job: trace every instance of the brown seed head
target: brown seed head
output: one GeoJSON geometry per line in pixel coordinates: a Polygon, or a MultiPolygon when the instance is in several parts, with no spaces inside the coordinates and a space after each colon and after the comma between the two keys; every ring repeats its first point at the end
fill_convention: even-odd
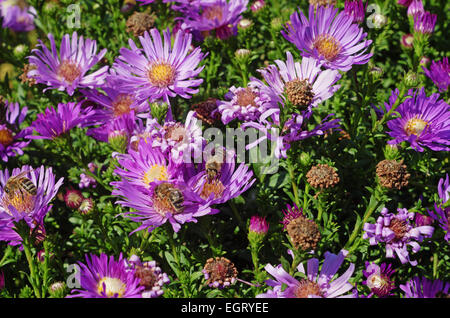
{"type": "Polygon", "coordinates": [[[394,188],[399,189],[408,185],[408,181],[410,174],[408,173],[406,165],[403,164],[403,160],[399,161],[393,160],[383,160],[377,164],[376,171],[380,184],[385,187],[390,189],[394,188]]]}
{"type": "Polygon", "coordinates": [[[303,251],[314,250],[317,246],[317,245],[321,238],[321,235],[317,225],[314,221],[310,220],[303,216],[300,216],[295,219],[289,222],[286,228],[288,233],[295,248],[305,250],[303,251]]]}
{"type": "Polygon", "coordinates": [[[285,86],[285,90],[288,100],[295,106],[302,107],[306,107],[310,105],[314,96],[312,89],[312,87],[309,82],[305,78],[304,80],[294,79],[294,80],[287,82],[285,86]]]}
{"type": "Polygon", "coordinates": [[[325,188],[334,187],[340,180],[335,168],[332,167],[326,164],[319,164],[312,167],[306,175],[308,183],[315,188],[319,188],[321,189],[325,188]]]}
{"type": "Polygon", "coordinates": [[[153,27],[155,20],[153,16],[143,12],[134,12],[128,19],[126,23],[126,31],[133,34],[135,37],[144,35],[145,31],[149,30],[153,27]]]}
{"type": "Polygon", "coordinates": [[[196,112],[196,117],[210,125],[212,125],[220,119],[220,115],[217,111],[216,113],[217,107],[217,99],[213,98],[208,98],[208,99],[199,103],[194,104],[190,107],[196,112]]]}
{"type": "Polygon", "coordinates": [[[207,260],[203,270],[203,272],[209,276],[206,283],[208,284],[218,283],[221,287],[225,282],[233,283],[239,273],[234,265],[231,261],[224,257],[217,257],[215,258],[210,258],[207,260]]]}

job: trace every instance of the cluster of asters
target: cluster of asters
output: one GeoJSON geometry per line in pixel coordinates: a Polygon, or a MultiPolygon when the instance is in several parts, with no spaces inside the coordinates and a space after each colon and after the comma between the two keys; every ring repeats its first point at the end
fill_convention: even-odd
{"type": "MultiPolygon", "coordinates": [[[[188,99],[197,93],[203,80],[198,77],[203,68],[200,64],[207,54],[192,45],[193,39],[200,41],[209,35],[226,39],[236,34],[241,15],[247,8],[248,0],[183,0],[173,2],[172,8],[181,12],[173,31],[152,29],[138,36],[139,44],[129,39],[128,46],[121,48],[112,66],[101,65],[107,49],[98,50],[96,40],[82,38],[75,32],[63,36],[58,50],[54,35],[48,34],[49,48],[41,40],[28,59],[30,65],[26,76],[35,83],[72,95],[80,93],[84,99],[80,102],[62,103],[48,108],[27,128],[19,128],[27,113],[27,107],[20,109],[17,103],[3,102],[0,114],[6,116],[0,127],[0,155],[4,161],[23,152],[31,139],[55,140],[66,137],[71,129],[89,127],[86,133],[97,140],[110,143],[116,151],[117,168],[114,173],[121,179],[111,184],[118,203],[131,210],[122,215],[139,224],[134,232],[142,230],[150,231],[168,222],[176,233],[186,222],[196,222],[199,217],[220,212],[216,207],[245,192],[254,183],[253,174],[244,163],[238,164],[235,154],[224,148],[207,149],[196,111],[189,112],[184,122],[176,121],[170,101],[176,97],[188,99]],[[151,116],[159,112],[165,116],[151,116]]],[[[299,50],[295,54],[286,51],[286,59],[259,70],[263,80],[252,77],[246,87],[231,87],[224,100],[216,101],[216,111],[225,125],[235,120],[243,122],[242,128],[255,128],[265,133],[265,138],[276,142],[275,157],[286,157],[291,143],[323,133],[327,130],[339,127],[338,121],[327,116],[312,130],[308,125],[317,106],[331,97],[340,87],[338,80],[355,65],[366,64],[373,54],[367,52],[371,43],[360,24],[363,20],[365,7],[361,1],[346,3],[345,10],[341,12],[331,4],[310,6],[307,18],[303,12],[293,12],[281,35],[299,50]],[[301,55],[301,61],[295,61],[294,56],[301,55]]],[[[20,246],[23,238],[15,230],[18,223],[25,221],[33,238],[40,240],[45,237],[44,218],[51,208],[50,203],[62,185],[63,179],[57,180],[51,168],[23,166],[12,170],[0,171],[0,239],[20,246]],[[33,194],[10,195],[11,177],[25,178],[33,184],[33,194]]],[[[80,289],[73,290],[72,297],[158,297],[169,280],[154,261],[144,262],[134,255],[128,259],[101,254],[86,256],[86,264],[80,262],[80,289]]],[[[341,276],[335,277],[348,252],[343,250],[337,254],[326,252],[320,271],[318,258],[308,259],[306,271],[302,263],[296,267],[302,279],[294,278],[281,267],[268,264],[265,270],[275,278],[266,282],[272,289],[257,297],[358,297],[355,286],[349,282],[356,266],[352,262],[341,276]]],[[[419,152],[424,146],[436,151],[449,151],[449,106],[435,94],[429,97],[422,91],[409,93],[408,97],[397,109],[401,116],[388,122],[394,144],[407,140],[419,152]]],[[[402,210],[395,216],[384,210],[376,225],[365,225],[366,234],[371,243],[386,243],[387,258],[396,253],[402,262],[410,261],[406,246],[412,246],[414,253],[418,250],[418,242],[434,233],[431,226],[412,226],[410,213],[402,210]]],[[[32,30],[35,10],[21,1],[0,1],[3,26],[18,31],[32,30]]],[[[391,266],[371,264],[366,265],[365,283],[376,296],[388,296],[394,287],[390,277],[393,273],[391,266]]],[[[212,287],[224,287],[235,281],[237,271],[228,260],[211,259],[204,270],[205,277],[212,287]],[[214,271],[219,268],[231,277],[223,277],[214,271]]],[[[437,281],[431,283],[425,278],[415,278],[400,287],[408,297],[435,295],[439,292],[448,293],[448,284],[437,281]]],[[[290,232],[290,224],[303,226],[316,235],[308,236],[292,230],[298,242],[307,242],[313,248],[320,238],[313,224],[304,218],[299,211],[292,210],[286,217],[286,227],[290,232]]],[[[448,233],[448,177],[438,185],[441,200],[430,215],[448,233]]],[[[433,32],[436,16],[419,10],[417,3],[407,11],[414,12],[414,27],[417,32],[428,34],[433,32]]],[[[443,60],[424,72],[443,90],[447,88],[444,72],[448,75],[448,60],[443,60]]],[[[257,232],[267,232],[267,223],[253,219],[252,223],[257,232]]],[[[70,200],[78,207],[78,199],[73,192],[70,200]]],[[[260,1],[251,8],[255,11],[265,3],[260,1]]],[[[154,1],[139,1],[146,5],[154,1]]]]}

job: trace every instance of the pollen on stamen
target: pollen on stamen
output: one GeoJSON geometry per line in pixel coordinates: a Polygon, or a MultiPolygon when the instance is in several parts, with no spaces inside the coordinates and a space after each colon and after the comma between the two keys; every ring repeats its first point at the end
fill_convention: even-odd
{"type": "Polygon", "coordinates": [[[113,108],[113,113],[114,117],[118,117],[122,115],[130,113],[131,109],[131,104],[133,103],[133,99],[130,95],[126,94],[119,94],[116,98],[112,104],[113,108]]]}
{"type": "Polygon", "coordinates": [[[242,90],[241,90],[236,93],[237,97],[237,104],[241,106],[242,107],[246,107],[250,106],[257,107],[256,102],[255,104],[255,99],[258,95],[254,92],[253,92],[251,88],[247,87],[242,90]]]}
{"type": "Polygon", "coordinates": [[[321,35],[317,37],[313,44],[313,48],[317,50],[317,52],[327,60],[332,61],[337,57],[340,52],[341,48],[341,46],[337,40],[332,36],[327,34],[323,35],[321,35]]]}
{"type": "Polygon", "coordinates": [[[413,134],[417,136],[421,136],[419,135],[427,128],[428,124],[429,123],[419,118],[413,118],[408,120],[404,128],[404,129],[408,136],[409,136],[413,134]]]}
{"type": "Polygon", "coordinates": [[[147,185],[152,182],[157,181],[163,181],[168,180],[168,172],[166,167],[161,165],[155,164],[145,173],[143,179],[142,178],[143,183],[147,185]]]}
{"type": "Polygon", "coordinates": [[[157,62],[152,64],[149,68],[147,75],[149,80],[151,84],[160,88],[169,86],[169,85],[173,84],[175,77],[175,70],[170,64],[162,62],[157,62]]]}
{"type": "Polygon", "coordinates": [[[223,15],[222,8],[219,6],[212,6],[204,9],[202,16],[203,17],[209,20],[213,21],[217,19],[219,21],[221,21],[223,15]]]}
{"type": "Polygon", "coordinates": [[[221,198],[225,188],[221,181],[216,179],[211,181],[206,181],[200,193],[200,197],[204,199],[205,199],[209,198],[213,193],[215,199],[221,198]]]}
{"type": "Polygon", "coordinates": [[[57,72],[58,77],[62,78],[71,83],[81,75],[81,71],[78,65],[69,60],[64,60],[61,64],[58,69],[57,72]]]}

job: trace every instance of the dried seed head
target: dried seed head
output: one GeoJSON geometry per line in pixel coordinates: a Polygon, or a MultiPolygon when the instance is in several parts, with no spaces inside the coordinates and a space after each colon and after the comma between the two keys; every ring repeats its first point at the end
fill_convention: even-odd
{"type": "Polygon", "coordinates": [[[234,283],[236,280],[238,273],[237,269],[231,261],[224,257],[218,257],[214,258],[210,258],[207,260],[203,270],[202,271],[204,274],[207,283],[210,287],[221,288],[228,286],[234,283]]]}
{"type": "Polygon", "coordinates": [[[304,217],[302,216],[290,221],[286,228],[288,233],[295,248],[305,250],[303,251],[314,250],[317,246],[317,245],[321,238],[320,232],[315,222],[304,217]]]}
{"type": "Polygon", "coordinates": [[[135,277],[138,277],[140,280],[139,285],[145,287],[145,289],[152,289],[158,280],[154,272],[153,268],[151,268],[147,266],[137,266],[136,268],[135,277]]]}
{"type": "Polygon", "coordinates": [[[326,164],[319,164],[312,167],[306,175],[308,183],[313,187],[322,189],[325,188],[334,187],[340,180],[335,168],[332,167],[326,164]]]}
{"type": "Polygon", "coordinates": [[[387,160],[385,159],[377,164],[376,171],[380,184],[385,187],[390,189],[395,188],[400,189],[408,185],[408,181],[410,174],[408,173],[406,165],[403,164],[403,160],[399,161],[393,160],[387,160]]]}
{"type": "Polygon", "coordinates": [[[150,30],[153,26],[155,21],[154,17],[146,13],[142,12],[134,12],[128,19],[126,23],[126,31],[133,34],[135,36],[143,36],[145,32],[146,31],[150,30]]]}
{"type": "Polygon", "coordinates": [[[202,102],[194,104],[190,107],[196,112],[196,117],[212,126],[216,121],[218,121],[220,117],[219,115],[221,115],[216,111],[217,109],[217,99],[213,98],[208,98],[208,99],[202,102]]]}
{"type": "Polygon", "coordinates": [[[312,89],[312,87],[309,82],[305,78],[304,80],[294,79],[294,80],[287,82],[285,86],[285,89],[288,100],[295,106],[302,107],[306,107],[310,105],[314,96],[312,89]]]}

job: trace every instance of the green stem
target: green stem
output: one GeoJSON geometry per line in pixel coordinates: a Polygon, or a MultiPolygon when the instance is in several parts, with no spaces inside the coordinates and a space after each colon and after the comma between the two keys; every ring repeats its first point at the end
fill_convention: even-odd
{"type": "Polygon", "coordinates": [[[245,228],[245,225],[242,218],[237,209],[236,205],[233,200],[228,200],[229,204],[233,212],[233,213],[239,224],[239,225],[242,229],[245,228]]]}
{"type": "Polygon", "coordinates": [[[172,234],[168,234],[169,237],[172,250],[172,253],[178,268],[179,273],[183,274],[182,277],[178,277],[180,280],[181,285],[183,292],[183,294],[185,298],[189,297],[189,293],[186,287],[185,282],[185,271],[182,271],[181,268],[180,260],[178,254],[177,247],[175,243],[175,241],[172,234]]]}
{"type": "Polygon", "coordinates": [[[44,250],[44,272],[43,276],[42,293],[42,297],[45,298],[46,293],[48,289],[48,276],[49,270],[48,266],[50,254],[49,256],[48,240],[44,240],[43,244],[44,250]]]}
{"type": "Polygon", "coordinates": [[[287,159],[288,171],[291,181],[292,188],[294,196],[294,201],[298,208],[299,207],[300,207],[298,192],[298,188],[294,172],[294,167],[290,158],[289,153],[287,159]]]}
{"type": "Polygon", "coordinates": [[[438,265],[438,254],[439,253],[435,252],[433,254],[433,279],[437,279],[438,277],[437,273],[438,265]]]}
{"type": "Polygon", "coordinates": [[[26,234],[22,236],[22,243],[23,247],[29,267],[30,273],[30,282],[33,288],[35,295],[37,298],[41,298],[41,295],[38,287],[36,284],[37,280],[36,279],[36,270],[30,247],[30,243],[28,235],[26,235],[26,234]]]}

